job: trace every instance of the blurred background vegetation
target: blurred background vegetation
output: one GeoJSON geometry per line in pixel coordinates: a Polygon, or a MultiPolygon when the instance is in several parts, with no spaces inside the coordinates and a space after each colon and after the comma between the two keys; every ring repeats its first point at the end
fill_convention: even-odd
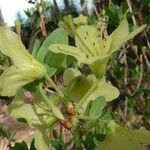
{"type": "MultiPolygon", "coordinates": [[[[22,16],[18,13],[17,19],[21,22],[21,36],[22,40],[26,47],[31,51],[33,50],[33,46],[37,38],[42,41],[56,28],[61,25],[61,21],[64,21],[64,16],[69,15],[73,18],[78,16],[82,14],[88,17],[88,24],[94,24],[97,20],[101,20],[108,30],[107,29],[108,34],[112,32],[118,25],[120,21],[126,13],[130,26],[134,27],[139,26],[143,24],[147,24],[147,27],[142,33],[135,37],[133,41],[126,44],[122,47],[122,51],[120,51],[113,56],[108,66],[107,73],[107,79],[111,81],[113,85],[117,87],[120,91],[120,97],[114,101],[110,103],[107,109],[112,111],[116,114],[120,121],[122,125],[127,127],[134,128],[138,128],[143,126],[150,130],[150,0],[84,0],[63,0],[63,4],[61,7],[56,0],[51,1],[41,0],[41,3],[38,3],[34,0],[28,0],[28,3],[32,3],[33,7],[24,11],[28,18],[25,21],[22,16]]],[[[5,25],[4,20],[0,11],[0,25],[5,25]]],[[[73,43],[73,42],[70,36],[70,42],[73,43]]]]}

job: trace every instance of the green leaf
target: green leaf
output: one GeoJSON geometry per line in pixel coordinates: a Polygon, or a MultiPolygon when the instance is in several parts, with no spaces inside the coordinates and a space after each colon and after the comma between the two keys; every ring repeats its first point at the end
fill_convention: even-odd
{"type": "Polygon", "coordinates": [[[125,0],[124,2],[122,2],[120,6],[118,16],[119,14],[119,19],[122,20],[122,18],[123,20],[125,13],[127,17],[129,11],[128,10],[128,5],[125,0]]]}
{"type": "Polygon", "coordinates": [[[34,134],[35,142],[35,146],[37,150],[48,150],[48,144],[49,146],[48,141],[48,137],[46,131],[46,129],[39,127],[35,130],[35,136],[34,134]]]}
{"type": "Polygon", "coordinates": [[[83,99],[83,97],[90,89],[93,85],[96,80],[96,77],[94,75],[90,75],[86,77],[84,76],[80,76],[75,79],[77,80],[73,80],[73,82],[66,88],[65,93],[66,99],[72,100],[72,101],[76,102],[81,100],[82,97],[83,99]]]}
{"type": "Polygon", "coordinates": [[[150,132],[144,129],[134,130],[129,129],[125,128],[122,127],[117,124],[113,121],[111,121],[107,126],[107,130],[105,140],[102,142],[97,142],[97,145],[96,150],[101,150],[99,149],[106,150],[119,150],[117,149],[126,150],[144,150],[146,147],[146,145],[150,144],[150,132]]]}
{"type": "MultiPolygon", "coordinates": [[[[55,105],[55,101],[53,100],[57,100],[59,97],[55,95],[50,94],[52,95],[48,97],[47,95],[43,94],[43,93],[39,88],[34,95],[34,99],[35,103],[41,105],[39,106],[44,106],[44,108],[47,108],[45,109],[50,110],[53,116],[51,116],[52,119],[51,120],[52,122],[51,123],[55,122],[57,117],[58,118],[59,118],[63,120],[64,118],[58,106],[55,105]]],[[[43,111],[40,113],[44,113],[44,109],[43,111]]],[[[37,111],[38,113],[38,110],[37,111]]],[[[50,119],[50,116],[49,117],[50,119]]]]}
{"type": "Polygon", "coordinates": [[[108,102],[109,102],[117,98],[119,95],[120,94],[118,89],[109,83],[108,84],[104,78],[102,79],[100,80],[102,81],[100,81],[98,86],[96,90],[90,95],[90,98],[94,100],[94,96],[95,98],[99,96],[104,96],[107,103],[108,102]]]}
{"type": "Polygon", "coordinates": [[[11,135],[12,136],[10,132],[11,131],[7,129],[6,130],[4,126],[0,125],[0,137],[3,138],[11,139],[11,135]]]}
{"type": "Polygon", "coordinates": [[[41,123],[39,119],[35,113],[35,112],[32,106],[30,105],[32,104],[25,104],[23,101],[23,95],[19,94],[18,94],[16,98],[16,101],[13,103],[8,107],[8,111],[10,114],[12,116],[16,118],[23,118],[27,121],[30,126],[35,125],[33,124],[40,125],[41,125],[41,123]]]}
{"type": "Polygon", "coordinates": [[[34,143],[35,141],[33,138],[31,145],[30,146],[30,150],[36,150],[34,143]]]}
{"type": "Polygon", "coordinates": [[[58,107],[54,105],[52,105],[52,112],[55,117],[60,119],[64,120],[64,117],[62,113],[58,107]]]}
{"type": "Polygon", "coordinates": [[[84,145],[87,150],[95,150],[96,145],[94,141],[94,133],[92,132],[88,132],[90,133],[86,134],[84,142],[84,145]]]}
{"type": "Polygon", "coordinates": [[[78,70],[74,68],[68,68],[64,71],[63,78],[64,85],[68,86],[75,77],[81,76],[81,72],[78,70]]]}
{"type": "Polygon", "coordinates": [[[150,1],[148,0],[144,0],[144,5],[148,6],[149,4],[150,6],[150,1]]]}
{"type": "Polygon", "coordinates": [[[57,53],[61,53],[65,55],[69,55],[74,57],[80,62],[81,62],[85,63],[86,57],[85,53],[83,52],[79,49],[73,46],[71,46],[63,44],[54,44],[49,47],[49,48],[52,52],[57,53]]]}
{"type": "Polygon", "coordinates": [[[47,55],[45,56],[44,63],[46,63],[47,66],[51,68],[55,68],[57,70],[60,68],[63,62],[66,58],[66,56],[62,54],[58,53],[60,54],[53,53],[52,51],[48,51],[47,55]]]}
{"type": "Polygon", "coordinates": [[[87,99],[82,105],[82,108],[86,108],[90,101],[94,101],[96,99],[100,96],[104,96],[106,102],[109,102],[115,99],[119,96],[119,90],[117,88],[110,84],[106,82],[107,81],[103,78],[104,79],[101,79],[97,87],[91,94],[87,99]]]}
{"type": "Polygon", "coordinates": [[[4,60],[5,62],[6,57],[0,50],[0,64],[3,64],[4,60]]]}
{"type": "Polygon", "coordinates": [[[40,49],[41,43],[40,39],[36,39],[33,47],[32,56],[35,58],[37,54],[39,49],[40,49]]]}
{"type": "Polygon", "coordinates": [[[119,23],[119,15],[118,17],[119,13],[119,6],[117,5],[111,4],[109,8],[106,8],[106,15],[109,16],[109,17],[113,24],[115,24],[115,25],[119,23]]]}
{"type": "Polygon", "coordinates": [[[67,145],[62,141],[58,139],[59,140],[53,139],[52,140],[51,138],[50,143],[54,149],[55,148],[56,150],[60,150],[68,148],[67,147],[67,145]]]}
{"type": "Polygon", "coordinates": [[[47,71],[48,76],[50,77],[53,76],[56,72],[58,70],[52,67],[50,67],[46,64],[45,66],[47,71]]]}
{"type": "Polygon", "coordinates": [[[28,150],[27,144],[24,142],[20,143],[15,143],[14,147],[12,147],[12,150],[28,150]]]}
{"type": "Polygon", "coordinates": [[[66,55],[66,57],[62,63],[61,66],[60,71],[62,70],[65,71],[63,70],[70,66],[77,61],[76,60],[74,57],[68,55],[67,57],[66,55]]]}
{"type": "Polygon", "coordinates": [[[100,117],[102,113],[102,111],[106,105],[106,102],[104,97],[102,96],[101,96],[97,98],[93,101],[90,111],[90,117],[100,117]]]}
{"type": "Polygon", "coordinates": [[[87,133],[98,125],[99,122],[98,119],[92,118],[84,124],[84,128],[86,132],[87,133]]]}
{"type": "Polygon", "coordinates": [[[49,50],[48,49],[49,46],[53,44],[60,43],[64,44],[68,44],[68,36],[64,29],[63,28],[59,28],[57,29],[50,34],[44,42],[38,52],[36,56],[36,59],[40,61],[41,62],[43,62],[45,57],[47,54],[49,50]]]}
{"type": "Polygon", "coordinates": [[[25,102],[24,89],[22,88],[18,90],[16,94],[14,100],[16,101],[12,104],[16,104],[14,103],[18,104],[16,105],[23,104],[24,100],[25,102]]]}

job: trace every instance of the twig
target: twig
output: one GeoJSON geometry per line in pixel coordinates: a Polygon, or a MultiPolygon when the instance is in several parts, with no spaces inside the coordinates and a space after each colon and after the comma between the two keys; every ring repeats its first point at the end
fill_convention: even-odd
{"type": "Polygon", "coordinates": [[[64,97],[64,94],[62,92],[51,78],[48,77],[48,75],[45,76],[47,82],[56,90],[61,97],[64,97]]]}
{"type": "Polygon", "coordinates": [[[138,83],[135,90],[131,95],[132,96],[134,96],[138,90],[141,84],[143,76],[143,57],[144,56],[140,55],[140,76],[138,82],[138,83]]]}
{"type": "Polygon", "coordinates": [[[124,52],[123,50],[124,54],[124,62],[125,66],[124,73],[124,81],[125,87],[128,83],[128,69],[127,56],[126,52],[127,53],[126,47],[125,49],[125,45],[123,48],[124,52]]]}
{"type": "Polygon", "coordinates": [[[100,19],[99,14],[95,5],[93,5],[93,8],[98,19],[100,19]]]}
{"type": "Polygon", "coordinates": [[[136,27],[137,25],[137,24],[134,14],[133,16],[133,12],[130,0],[127,0],[127,5],[128,3],[129,10],[132,15],[132,17],[131,15],[133,23],[136,27]]]}
{"type": "Polygon", "coordinates": [[[150,68],[150,63],[147,56],[145,51],[145,47],[142,48],[142,53],[146,63],[148,68],[150,68]]]}
{"type": "Polygon", "coordinates": [[[40,26],[42,33],[43,36],[46,37],[47,37],[47,33],[45,24],[44,17],[43,13],[41,9],[43,9],[42,6],[43,0],[39,0],[38,2],[37,0],[37,6],[40,16],[40,26]]]}
{"type": "Polygon", "coordinates": [[[40,25],[42,33],[43,36],[46,37],[47,37],[47,33],[45,24],[44,17],[41,13],[40,15],[40,25]]]}
{"type": "Polygon", "coordinates": [[[124,109],[124,119],[125,121],[127,117],[128,107],[128,102],[129,100],[127,96],[125,96],[124,109]]]}

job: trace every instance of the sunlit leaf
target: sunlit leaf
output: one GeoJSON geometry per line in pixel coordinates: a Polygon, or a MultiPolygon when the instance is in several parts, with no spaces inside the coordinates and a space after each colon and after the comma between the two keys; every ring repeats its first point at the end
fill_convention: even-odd
{"type": "Polygon", "coordinates": [[[96,77],[93,75],[89,75],[87,78],[83,76],[84,77],[80,77],[75,80],[67,87],[65,92],[66,98],[67,98],[73,101],[78,101],[82,99],[80,98],[84,98],[83,97],[90,89],[93,85],[96,80],[96,77]]]}
{"type": "Polygon", "coordinates": [[[90,116],[93,117],[100,117],[101,114],[103,109],[104,109],[104,108],[106,104],[105,98],[102,96],[101,96],[97,98],[93,101],[90,111],[90,116]]]}
{"type": "Polygon", "coordinates": [[[31,125],[31,126],[36,124],[37,125],[41,125],[41,123],[39,119],[35,113],[34,109],[32,108],[31,104],[25,104],[23,103],[18,105],[17,103],[10,105],[9,110],[10,115],[16,118],[25,118],[29,125],[31,125]]]}
{"type": "Polygon", "coordinates": [[[48,51],[49,51],[48,47],[53,44],[68,44],[68,36],[64,29],[63,28],[59,28],[57,29],[50,34],[44,42],[38,52],[36,56],[36,59],[40,61],[41,62],[43,62],[45,57],[46,56],[48,51]]]}
{"type": "Polygon", "coordinates": [[[120,93],[118,89],[112,85],[110,84],[112,83],[107,83],[105,79],[102,79],[99,83],[98,87],[97,88],[90,96],[90,98],[94,99],[94,96],[96,98],[98,96],[104,96],[106,101],[109,102],[115,99],[119,96],[120,93]]]}
{"type": "Polygon", "coordinates": [[[48,51],[48,52],[44,59],[44,64],[45,62],[47,66],[51,68],[55,68],[56,70],[57,71],[61,66],[63,62],[66,58],[66,56],[60,53],[58,54],[51,52],[53,51],[48,51]]]}
{"type": "Polygon", "coordinates": [[[81,72],[78,70],[74,68],[68,68],[64,71],[63,78],[64,84],[67,86],[70,84],[73,79],[74,78],[80,76],[81,76],[81,72]]]}
{"type": "Polygon", "coordinates": [[[125,128],[122,127],[118,125],[113,121],[107,125],[107,130],[105,140],[102,142],[97,142],[97,145],[96,150],[101,150],[99,149],[106,150],[140,150],[144,150],[146,149],[146,145],[150,144],[150,132],[144,129],[134,130],[129,129],[125,128]]]}
{"type": "Polygon", "coordinates": [[[35,130],[35,136],[34,134],[35,142],[35,146],[37,150],[48,150],[48,144],[49,146],[48,141],[48,139],[46,131],[46,129],[39,127],[35,130]]]}
{"type": "Polygon", "coordinates": [[[40,49],[41,43],[40,39],[36,39],[34,43],[34,44],[32,52],[32,56],[35,58],[37,54],[39,49],[40,49]]]}
{"type": "Polygon", "coordinates": [[[100,96],[104,96],[104,97],[107,103],[108,102],[109,102],[115,99],[119,96],[119,90],[115,87],[109,83],[107,83],[105,79],[101,79],[97,87],[91,94],[87,99],[82,105],[82,108],[85,109],[90,101],[94,101],[96,99],[100,96]]]}

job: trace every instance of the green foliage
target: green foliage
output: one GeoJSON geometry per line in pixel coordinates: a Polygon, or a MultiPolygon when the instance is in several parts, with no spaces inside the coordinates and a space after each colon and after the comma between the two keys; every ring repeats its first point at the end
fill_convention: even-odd
{"type": "Polygon", "coordinates": [[[94,142],[94,136],[93,132],[89,132],[86,136],[85,140],[84,141],[85,148],[88,150],[94,150],[96,146],[96,144],[94,142]]]}
{"type": "Polygon", "coordinates": [[[90,117],[100,117],[102,113],[102,111],[106,105],[106,102],[104,97],[99,97],[93,101],[90,111],[90,117]]]}
{"type": "Polygon", "coordinates": [[[70,83],[71,85],[71,81],[72,82],[74,78],[81,76],[81,72],[79,70],[72,68],[67,68],[64,72],[63,77],[64,85],[69,86],[70,83]]]}
{"type": "Polygon", "coordinates": [[[48,139],[46,131],[44,128],[38,127],[35,132],[34,139],[35,137],[35,146],[37,150],[42,150],[43,149],[48,150],[48,139]]]}
{"type": "Polygon", "coordinates": [[[11,136],[11,135],[8,130],[4,129],[1,125],[0,128],[0,137],[7,138],[8,140],[11,136]]]}
{"type": "Polygon", "coordinates": [[[110,122],[107,126],[107,133],[104,141],[102,142],[97,143],[97,147],[96,148],[97,150],[101,149],[108,150],[115,150],[119,148],[119,149],[126,150],[128,146],[128,150],[138,150],[145,149],[143,148],[147,146],[146,145],[150,143],[150,136],[149,132],[143,129],[136,130],[132,130],[124,128],[120,126],[113,122],[110,122]]]}
{"type": "Polygon", "coordinates": [[[111,4],[109,8],[106,8],[106,15],[109,16],[110,20],[112,23],[112,24],[116,26],[117,25],[118,25],[120,21],[124,18],[124,15],[128,13],[128,7],[126,3],[127,2],[124,2],[119,6],[116,4],[111,3],[111,4]]]}
{"type": "Polygon", "coordinates": [[[15,143],[14,148],[13,146],[12,150],[28,150],[27,144],[24,142],[20,143],[15,143]]]}
{"type": "MultiPolygon", "coordinates": [[[[44,62],[44,59],[48,52],[48,47],[53,44],[58,43],[67,44],[68,42],[68,37],[64,29],[63,28],[59,28],[57,29],[50,34],[44,42],[38,51],[37,56],[36,54],[36,59],[41,62],[44,62]]],[[[54,55],[50,53],[49,56],[51,60],[54,56],[54,55]],[[53,55],[53,57],[50,56],[53,55]]],[[[56,55],[53,61],[55,61],[55,60],[57,56],[56,55]]],[[[60,57],[59,55],[58,57],[60,57]]]]}
{"type": "MultiPolygon", "coordinates": [[[[76,149],[102,149],[111,150],[124,149],[127,147],[132,150],[137,150],[142,148],[146,144],[150,144],[150,132],[144,129],[133,130],[122,127],[114,122],[118,120],[117,111],[111,112],[110,102],[118,98],[120,93],[121,97],[125,97],[129,108],[123,112],[132,111],[136,103],[129,102],[126,95],[119,91],[121,84],[117,85],[117,81],[122,79],[122,73],[126,72],[124,82],[127,83],[128,70],[124,71],[123,62],[128,67],[126,54],[125,50],[120,52],[120,56],[112,55],[117,51],[128,41],[145,29],[146,25],[138,27],[130,27],[125,14],[128,14],[128,8],[126,3],[122,3],[121,6],[112,4],[107,8],[105,13],[110,19],[113,25],[118,26],[110,35],[105,34],[106,27],[103,26],[103,22],[101,16],[93,20],[86,16],[81,15],[74,19],[71,15],[64,17],[63,21],[58,24],[62,27],[55,29],[42,43],[41,38],[35,36],[35,40],[31,56],[24,47],[18,35],[6,28],[0,28],[0,48],[1,52],[0,59],[2,66],[5,65],[5,55],[11,59],[12,65],[4,70],[0,77],[0,96],[15,96],[14,100],[11,104],[8,109],[9,114],[28,125],[34,130],[34,141],[29,149],[48,150],[50,145],[57,149],[66,149],[72,145],[76,149]],[[28,102],[25,95],[26,90],[31,93],[32,101],[28,102]],[[65,138],[65,128],[72,134],[67,142],[65,138]],[[61,128],[61,134],[55,134],[55,129],[57,126],[61,128]],[[110,78],[117,77],[117,80],[110,82],[110,78]],[[119,59],[119,64],[115,59],[119,59]],[[109,78],[107,71],[111,77],[109,78]]],[[[43,15],[49,7],[45,2],[37,2],[36,10],[34,10],[34,19],[37,19],[38,26],[34,27],[37,29],[41,20],[35,17],[37,15],[43,15]]],[[[130,70],[131,75],[135,78],[143,76],[143,61],[140,55],[139,60],[142,65],[135,66],[134,62],[130,63],[134,69],[130,70]]],[[[27,144],[21,141],[23,143],[16,143],[13,149],[27,149],[27,144]]],[[[135,55],[138,55],[138,46],[133,46],[135,55]]],[[[20,29],[18,24],[16,24],[18,34],[20,34],[20,29]]],[[[137,86],[136,90],[147,90],[147,94],[149,89],[142,89],[137,86]]],[[[28,16],[33,17],[31,12],[26,12],[28,16]]],[[[2,136],[8,137],[2,129],[2,136]]],[[[40,26],[43,34],[44,28],[40,26]]],[[[140,84],[141,80],[137,83],[140,84]]]]}

